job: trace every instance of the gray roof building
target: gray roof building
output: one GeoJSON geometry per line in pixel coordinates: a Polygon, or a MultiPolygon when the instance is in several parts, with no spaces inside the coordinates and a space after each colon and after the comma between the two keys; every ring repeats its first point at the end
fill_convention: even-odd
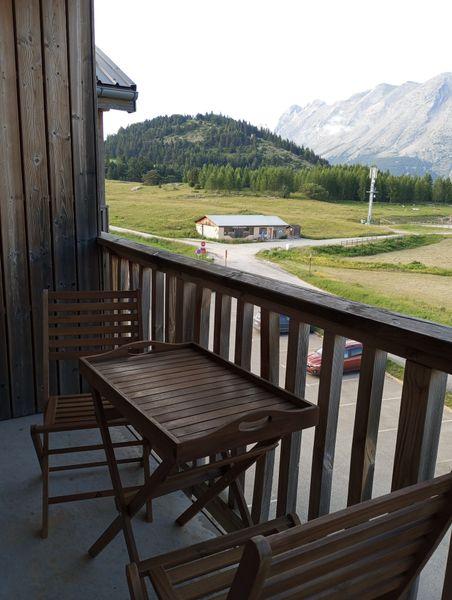
{"type": "Polygon", "coordinates": [[[240,215],[206,215],[202,218],[207,218],[216,225],[220,227],[231,227],[229,226],[246,227],[273,226],[288,226],[288,224],[279,217],[274,215],[270,216],[266,215],[240,215]]]}

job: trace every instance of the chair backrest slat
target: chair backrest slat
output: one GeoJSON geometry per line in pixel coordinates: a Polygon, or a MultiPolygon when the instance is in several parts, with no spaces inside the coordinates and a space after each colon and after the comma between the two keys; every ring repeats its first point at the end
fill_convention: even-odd
{"type": "Polygon", "coordinates": [[[44,324],[44,342],[43,346],[44,358],[44,401],[49,397],[49,361],[68,361],[110,350],[122,345],[142,338],[142,326],[139,290],[121,291],[72,291],[54,292],[45,290],[43,296],[44,324]]]}
{"type": "MultiPolygon", "coordinates": [[[[452,521],[452,472],[430,482],[422,483],[361,504],[264,538],[271,550],[271,560],[264,568],[266,574],[263,578],[263,565],[244,564],[248,556],[252,556],[251,547],[263,544],[260,538],[252,538],[246,546],[237,574],[246,574],[254,591],[258,582],[256,598],[288,599],[293,598],[379,598],[389,593],[395,599],[407,590],[421,570],[448,529],[452,521]]],[[[233,584],[227,600],[238,600],[237,587],[233,584]]]]}

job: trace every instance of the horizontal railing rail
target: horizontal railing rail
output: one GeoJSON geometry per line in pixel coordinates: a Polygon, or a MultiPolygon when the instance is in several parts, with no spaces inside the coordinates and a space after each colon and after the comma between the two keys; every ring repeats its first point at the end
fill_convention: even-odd
{"type": "MultiPolygon", "coordinates": [[[[350,301],[317,291],[170,253],[103,232],[98,240],[103,256],[105,288],[118,289],[141,288],[145,334],[150,338],[172,342],[195,341],[248,370],[254,369],[260,376],[301,396],[305,396],[309,335],[311,325],[323,330],[322,359],[317,398],[320,416],[313,440],[308,516],[313,518],[329,512],[330,508],[346,337],[363,343],[363,352],[357,393],[348,477],[348,505],[355,504],[372,496],[376,453],[388,353],[405,359],[405,365],[392,472],[392,490],[434,477],[446,390],[447,374],[452,372],[452,328],[350,301]],[[289,316],[287,355],[281,382],[280,315],[289,316]],[[253,328],[256,324],[256,307],[260,309],[259,334],[253,337],[253,328]]],[[[276,515],[296,510],[297,502],[301,434],[297,433],[282,440],[277,474],[274,454],[257,464],[254,476],[251,513],[254,521],[265,520],[269,515],[272,488],[277,480],[276,515]]]]}
{"type": "Polygon", "coordinates": [[[452,328],[435,323],[350,301],[324,293],[225,267],[204,262],[150,247],[103,232],[98,239],[100,245],[123,259],[131,261],[144,268],[149,267],[164,272],[171,272],[185,281],[212,287],[223,293],[250,303],[254,303],[273,309],[277,308],[279,313],[297,317],[302,313],[307,322],[324,329],[333,325],[338,334],[358,340],[399,356],[452,374],[452,328]]]}

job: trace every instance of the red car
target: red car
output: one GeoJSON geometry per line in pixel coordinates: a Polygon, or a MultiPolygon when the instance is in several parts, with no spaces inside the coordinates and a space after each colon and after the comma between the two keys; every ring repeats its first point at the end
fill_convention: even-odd
{"type": "MultiPolygon", "coordinates": [[[[356,371],[360,370],[363,347],[361,343],[353,340],[347,340],[346,343],[344,353],[344,372],[356,371]]],[[[308,355],[307,368],[308,373],[315,375],[319,375],[321,370],[322,360],[322,349],[320,349],[308,355]]]]}

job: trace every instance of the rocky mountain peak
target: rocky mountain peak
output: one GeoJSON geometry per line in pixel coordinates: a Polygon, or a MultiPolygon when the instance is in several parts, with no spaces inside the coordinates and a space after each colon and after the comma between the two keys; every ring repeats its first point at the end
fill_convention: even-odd
{"type": "Polygon", "coordinates": [[[444,72],[423,83],[408,81],[400,85],[382,83],[371,89],[355,94],[347,99],[330,104],[317,100],[304,106],[294,105],[280,117],[276,130],[278,134],[295,142],[309,147],[333,163],[374,163],[397,174],[407,173],[420,174],[427,172],[443,176],[452,175],[452,73],[444,72]]]}

